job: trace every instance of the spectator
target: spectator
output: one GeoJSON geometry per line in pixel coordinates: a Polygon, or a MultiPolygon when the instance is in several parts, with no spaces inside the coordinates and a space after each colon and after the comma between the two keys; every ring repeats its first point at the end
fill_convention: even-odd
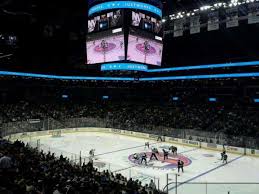
{"type": "Polygon", "coordinates": [[[0,169],[10,169],[12,166],[12,161],[10,157],[9,158],[7,153],[5,153],[0,159],[0,169]]]}
{"type": "Polygon", "coordinates": [[[156,190],[156,186],[152,178],[149,184],[149,188],[153,189],[151,190],[156,190]]]}

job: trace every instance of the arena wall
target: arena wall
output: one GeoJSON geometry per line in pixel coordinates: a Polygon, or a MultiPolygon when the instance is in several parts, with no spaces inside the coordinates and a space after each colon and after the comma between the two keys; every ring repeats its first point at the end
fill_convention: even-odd
{"type": "MultiPolygon", "coordinates": [[[[93,132],[110,133],[123,135],[135,137],[155,140],[159,137],[158,135],[139,132],[124,130],[109,128],[100,128],[88,127],[86,128],[68,128],[55,130],[42,131],[28,132],[18,133],[6,136],[5,139],[10,139],[8,140],[15,141],[16,139],[31,138],[31,137],[44,136],[50,135],[55,131],[59,131],[61,130],[61,134],[67,133],[86,132],[93,132]]],[[[171,137],[166,137],[166,136],[162,138],[168,143],[184,145],[199,148],[207,149],[222,152],[223,146],[218,144],[202,142],[190,140],[182,139],[171,137]]],[[[259,157],[259,150],[237,147],[230,146],[226,146],[226,148],[227,152],[244,155],[254,156],[259,157]]]]}

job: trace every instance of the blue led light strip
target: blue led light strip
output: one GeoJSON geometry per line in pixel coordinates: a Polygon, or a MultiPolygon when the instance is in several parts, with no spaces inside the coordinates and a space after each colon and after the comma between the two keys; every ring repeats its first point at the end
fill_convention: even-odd
{"type": "Polygon", "coordinates": [[[183,80],[200,79],[208,79],[225,78],[233,78],[250,77],[259,77],[259,72],[253,72],[251,73],[240,73],[222,74],[215,74],[203,75],[199,75],[181,76],[177,76],[161,77],[141,78],[140,81],[157,81],[174,80],[183,80]]]}
{"type": "Polygon", "coordinates": [[[89,16],[97,12],[113,9],[135,9],[147,11],[153,13],[157,15],[161,18],[162,16],[162,10],[152,5],[140,2],[132,1],[112,1],[110,2],[102,3],[94,6],[90,8],[88,12],[88,16],[89,16]]]}
{"type": "Polygon", "coordinates": [[[133,81],[134,79],[135,78],[123,77],[97,77],[79,76],[66,76],[50,75],[44,74],[26,73],[16,72],[4,71],[0,71],[0,75],[12,76],[27,77],[43,78],[52,79],[70,80],[89,80],[112,81],[133,81]]]}
{"type": "MultiPolygon", "coordinates": [[[[16,72],[4,71],[0,71],[0,75],[9,76],[31,77],[40,78],[54,79],[69,80],[94,80],[99,81],[97,80],[104,81],[132,81],[136,80],[134,78],[126,77],[97,77],[77,76],[68,76],[48,75],[44,74],[26,73],[16,72]]],[[[241,73],[221,74],[200,75],[180,76],[159,77],[147,78],[140,78],[139,81],[155,81],[174,80],[181,80],[202,79],[206,79],[227,78],[231,78],[252,77],[259,77],[259,72],[252,72],[250,73],[241,73]]]]}
{"type": "Polygon", "coordinates": [[[252,61],[250,62],[243,62],[231,63],[215,64],[201,65],[193,66],[175,67],[170,68],[154,69],[148,70],[148,72],[159,72],[176,71],[190,70],[203,69],[216,68],[233,67],[251,66],[254,66],[259,65],[259,61],[252,61]]]}
{"type": "Polygon", "coordinates": [[[148,66],[147,65],[132,63],[110,63],[108,64],[102,64],[101,67],[101,71],[111,71],[118,70],[135,71],[142,71],[146,72],[148,70],[148,66]]]}

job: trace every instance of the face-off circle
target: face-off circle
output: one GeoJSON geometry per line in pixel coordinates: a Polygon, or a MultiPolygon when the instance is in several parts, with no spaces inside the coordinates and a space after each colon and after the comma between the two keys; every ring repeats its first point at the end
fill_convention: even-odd
{"type": "Polygon", "coordinates": [[[96,51],[94,52],[104,53],[102,52],[107,52],[111,51],[116,48],[116,44],[112,43],[107,43],[106,47],[103,47],[100,45],[95,46],[94,50],[96,51]]]}
{"type": "MultiPolygon", "coordinates": [[[[156,154],[158,161],[156,161],[153,157],[153,159],[151,163],[149,162],[152,152],[146,152],[147,158],[147,167],[150,167],[160,169],[170,169],[177,168],[178,159],[184,162],[184,166],[189,166],[192,162],[190,159],[185,156],[180,154],[174,155],[171,153],[169,154],[168,159],[164,160],[164,156],[162,152],[159,152],[159,154],[156,154]]],[[[133,158],[134,154],[132,154],[128,156],[129,161],[137,165],[145,166],[144,161],[142,165],[140,162],[141,162],[141,158],[138,160],[137,161],[133,158]]],[[[144,154],[144,152],[140,153],[137,154],[140,155],[140,156],[144,154]]]]}
{"type": "Polygon", "coordinates": [[[145,46],[146,47],[144,43],[140,43],[136,45],[136,49],[142,53],[144,54],[151,55],[156,53],[156,49],[150,45],[149,44],[149,49],[147,50],[145,50],[145,46]]]}

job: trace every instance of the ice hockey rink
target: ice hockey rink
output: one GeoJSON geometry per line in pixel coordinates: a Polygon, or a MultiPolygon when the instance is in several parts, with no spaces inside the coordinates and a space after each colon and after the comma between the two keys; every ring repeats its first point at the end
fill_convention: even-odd
{"type": "Polygon", "coordinates": [[[116,61],[120,61],[125,59],[125,55],[124,50],[125,49],[124,44],[124,36],[122,35],[118,35],[116,36],[112,36],[101,39],[98,39],[93,41],[89,41],[85,44],[87,44],[87,63],[90,64],[100,63],[116,61]],[[104,52],[100,45],[103,40],[104,40],[107,42],[108,46],[107,50],[104,52]]]}
{"type": "Polygon", "coordinates": [[[169,185],[168,190],[170,194],[178,193],[179,194],[259,194],[259,158],[232,154],[228,152],[228,164],[224,165],[220,159],[220,153],[214,151],[185,146],[174,144],[178,149],[178,156],[169,155],[170,162],[163,161],[161,152],[163,148],[166,149],[172,144],[164,142],[158,142],[145,139],[116,134],[93,132],[78,132],[76,133],[63,133],[61,137],[41,136],[33,137],[29,139],[23,139],[24,142],[36,142],[37,140],[40,145],[40,149],[53,152],[57,155],[62,154],[73,160],[78,160],[81,151],[82,162],[87,161],[90,149],[95,149],[95,154],[94,165],[101,170],[108,170],[114,173],[120,173],[128,178],[138,179],[144,184],[148,184],[152,178],[155,181],[157,188],[163,190],[167,184],[167,176],[169,185]],[[149,146],[158,148],[160,154],[159,161],[148,161],[147,166],[141,164],[135,163],[131,160],[131,156],[135,153],[148,153],[152,150],[144,147],[144,143],[149,141],[151,145],[149,146]],[[184,173],[180,172],[178,177],[177,169],[174,164],[178,159],[179,157],[185,161],[184,173]],[[176,185],[176,177],[177,179],[177,188],[176,185]]]}
{"type": "Polygon", "coordinates": [[[127,60],[143,63],[145,63],[154,65],[161,66],[162,54],[163,45],[154,40],[147,39],[141,38],[143,37],[137,36],[129,35],[128,46],[128,53],[127,60]],[[142,44],[146,41],[148,41],[152,49],[150,50],[154,51],[150,53],[145,56],[145,54],[139,47],[138,49],[138,45],[144,45],[142,44]]]}

